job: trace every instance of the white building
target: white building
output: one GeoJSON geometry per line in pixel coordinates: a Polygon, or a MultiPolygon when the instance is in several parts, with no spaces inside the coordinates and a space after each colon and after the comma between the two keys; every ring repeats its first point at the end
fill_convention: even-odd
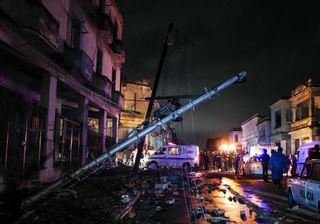
{"type": "Polygon", "coordinates": [[[245,153],[250,153],[250,150],[255,147],[257,146],[258,142],[259,133],[258,130],[257,125],[261,117],[259,114],[256,114],[241,124],[242,132],[242,148],[245,153]]]}
{"type": "Polygon", "coordinates": [[[271,144],[274,145],[279,145],[283,148],[287,155],[292,153],[291,148],[291,142],[289,133],[291,130],[291,126],[290,126],[292,121],[291,110],[291,106],[290,101],[286,98],[284,97],[278,100],[270,106],[271,120],[271,144]]]}

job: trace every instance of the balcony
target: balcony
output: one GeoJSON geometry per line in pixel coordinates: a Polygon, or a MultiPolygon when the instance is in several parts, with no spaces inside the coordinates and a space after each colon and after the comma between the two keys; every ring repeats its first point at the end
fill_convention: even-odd
{"type": "Polygon", "coordinates": [[[296,121],[291,124],[291,130],[293,131],[307,127],[310,127],[311,126],[313,122],[312,123],[312,118],[310,117],[306,118],[305,118],[301,120],[296,121]]]}
{"type": "Polygon", "coordinates": [[[114,53],[115,59],[119,62],[117,63],[123,64],[125,61],[125,53],[122,41],[118,39],[114,39],[112,45],[111,43],[111,47],[114,53]]]}
{"type": "Polygon", "coordinates": [[[64,53],[64,59],[65,63],[70,70],[71,72],[75,74],[76,78],[80,78],[81,83],[82,82],[92,82],[93,64],[90,58],[83,50],[76,48],[70,48],[66,47],[64,53]]]}
{"type": "Polygon", "coordinates": [[[43,51],[48,51],[57,50],[58,46],[59,23],[41,3],[40,1],[11,0],[0,1],[0,9],[4,14],[21,27],[23,37],[25,38],[37,47],[43,51]]]}
{"type": "Polygon", "coordinates": [[[124,103],[123,94],[122,96],[121,92],[117,91],[113,91],[112,94],[112,100],[121,108],[123,108],[124,103]]]}
{"type": "Polygon", "coordinates": [[[114,26],[114,25],[109,15],[105,13],[100,12],[98,15],[98,26],[104,39],[106,40],[108,44],[111,44],[113,40],[114,26]]]}
{"type": "Polygon", "coordinates": [[[103,95],[109,98],[111,98],[111,90],[112,86],[110,80],[106,77],[102,75],[93,75],[92,82],[93,86],[97,91],[98,92],[103,95]]]}

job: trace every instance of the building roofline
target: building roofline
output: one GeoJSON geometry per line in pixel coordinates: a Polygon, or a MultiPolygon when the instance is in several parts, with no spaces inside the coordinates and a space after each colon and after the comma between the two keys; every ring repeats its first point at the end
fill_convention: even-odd
{"type": "Polygon", "coordinates": [[[254,118],[257,117],[259,118],[263,116],[259,115],[259,113],[257,113],[255,114],[245,121],[240,124],[242,125],[248,122],[254,118]]]}

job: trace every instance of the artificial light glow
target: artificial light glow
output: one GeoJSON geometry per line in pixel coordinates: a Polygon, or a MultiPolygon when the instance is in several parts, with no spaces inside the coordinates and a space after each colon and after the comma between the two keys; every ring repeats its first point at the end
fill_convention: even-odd
{"type": "Polygon", "coordinates": [[[220,146],[220,150],[225,151],[236,151],[236,146],[233,144],[223,144],[220,146]]]}
{"type": "Polygon", "coordinates": [[[177,144],[170,142],[168,142],[167,145],[171,146],[175,146],[177,144]]]}

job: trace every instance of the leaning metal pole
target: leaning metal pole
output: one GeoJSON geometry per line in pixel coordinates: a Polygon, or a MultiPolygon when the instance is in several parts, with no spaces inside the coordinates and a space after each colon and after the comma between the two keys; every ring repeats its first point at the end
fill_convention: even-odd
{"type": "Polygon", "coordinates": [[[173,112],[164,118],[155,122],[150,126],[145,128],[131,137],[121,142],[114,146],[106,152],[96,159],[91,161],[69,175],[61,178],[54,183],[37,194],[29,198],[22,203],[22,208],[25,209],[32,204],[44,198],[55,191],[75,181],[80,180],[84,177],[91,175],[93,173],[86,173],[91,169],[99,166],[113,155],[118,152],[119,152],[135,142],[139,142],[144,136],[150,133],[159,127],[163,126],[168,123],[177,118],[187,111],[193,108],[202,102],[210,98],[226,88],[237,82],[244,80],[247,72],[243,71],[229,79],[224,82],[216,87],[208,91],[196,98],[192,100],[187,104],[179,109],[173,112]]]}

